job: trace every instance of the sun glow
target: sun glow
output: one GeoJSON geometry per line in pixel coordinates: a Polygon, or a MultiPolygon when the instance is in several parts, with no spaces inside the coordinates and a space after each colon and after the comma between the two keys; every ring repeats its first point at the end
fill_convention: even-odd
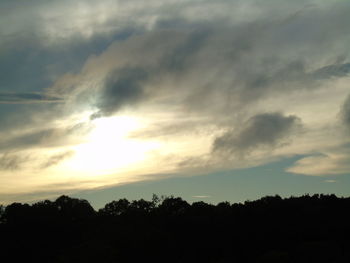
{"type": "Polygon", "coordinates": [[[69,166],[72,169],[76,171],[85,171],[89,174],[94,175],[98,175],[135,170],[145,163],[149,152],[158,148],[160,144],[154,141],[145,141],[136,139],[128,138],[129,133],[140,128],[144,125],[141,121],[135,118],[126,116],[113,116],[115,117],[101,118],[92,121],[94,128],[87,138],[87,142],[79,145],[75,147],[75,157],[71,159],[69,166]]]}

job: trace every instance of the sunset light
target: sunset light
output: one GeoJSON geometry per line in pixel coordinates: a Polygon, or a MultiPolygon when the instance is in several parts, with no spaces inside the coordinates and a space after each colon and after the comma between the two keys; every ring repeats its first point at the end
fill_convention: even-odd
{"type": "Polygon", "coordinates": [[[159,147],[159,143],[152,141],[144,141],[142,140],[129,138],[129,133],[142,127],[142,122],[136,118],[124,116],[115,116],[96,119],[92,121],[93,129],[86,139],[86,143],[81,144],[74,147],[75,155],[68,163],[68,167],[72,169],[72,171],[83,171],[87,174],[96,175],[94,176],[118,172],[120,173],[129,170],[134,170],[143,162],[147,159],[147,154],[151,151],[156,149],[159,147]]]}
{"type": "Polygon", "coordinates": [[[69,0],[32,1],[0,0],[0,204],[15,201],[24,201],[64,194],[82,195],[86,191],[95,192],[88,197],[97,202],[124,195],[146,198],[153,193],[168,194],[180,194],[193,201],[205,197],[211,202],[226,200],[236,201],[256,198],[266,194],[295,195],[314,192],[350,195],[350,51],[350,2],[338,0],[327,1],[315,0],[290,1],[286,0],[183,0],[113,1],[69,0]],[[140,190],[129,190],[140,184],[140,190]]]}

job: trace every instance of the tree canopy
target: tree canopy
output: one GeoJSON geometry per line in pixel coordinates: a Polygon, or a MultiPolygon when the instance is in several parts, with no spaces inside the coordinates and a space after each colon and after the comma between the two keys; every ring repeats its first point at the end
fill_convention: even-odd
{"type": "Polygon", "coordinates": [[[215,205],[200,201],[191,204],[179,197],[159,197],[154,195],[151,202],[143,199],[130,201],[124,198],[110,202],[96,212],[86,200],[62,196],[53,201],[46,200],[31,204],[14,203],[6,206],[0,206],[0,229],[1,239],[0,244],[2,257],[10,259],[6,262],[148,262],[350,262],[350,233],[349,220],[350,198],[339,198],[334,195],[319,195],[284,198],[277,196],[267,196],[258,200],[235,204],[222,202],[215,205]]]}

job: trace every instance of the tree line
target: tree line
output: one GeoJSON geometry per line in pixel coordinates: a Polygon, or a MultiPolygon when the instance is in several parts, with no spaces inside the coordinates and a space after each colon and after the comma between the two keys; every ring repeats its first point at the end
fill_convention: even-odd
{"type": "Polygon", "coordinates": [[[340,198],[334,195],[318,195],[284,198],[277,196],[267,196],[258,200],[239,203],[222,202],[215,205],[200,201],[191,204],[179,197],[160,197],[153,195],[152,201],[119,199],[108,203],[96,212],[87,200],[61,196],[54,201],[46,200],[31,204],[15,203],[5,206],[0,206],[0,249],[1,257],[8,260],[3,262],[219,262],[350,262],[350,198],[340,198]]]}

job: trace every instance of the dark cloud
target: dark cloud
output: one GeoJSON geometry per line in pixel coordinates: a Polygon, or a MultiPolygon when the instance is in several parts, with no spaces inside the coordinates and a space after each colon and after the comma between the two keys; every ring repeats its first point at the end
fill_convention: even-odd
{"type": "Polygon", "coordinates": [[[11,171],[20,169],[24,163],[28,161],[28,157],[23,155],[8,153],[4,153],[0,158],[0,170],[9,170],[11,171]]]}
{"type": "Polygon", "coordinates": [[[114,113],[124,106],[131,105],[136,103],[143,99],[146,95],[145,89],[143,85],[144,81],[147,79],[148,75],[147,71],[145,69],[134,67],[136,68],[126,68],[115,71],[109,74],[106,79],[102,89],[99,92],[96,105],[99,111],[91,116],[91,118],[95,118],[100,117],[106,115],[110,115],[114,113]]]}
{"type": "Polygon", "coordinates": [[[17,150],[28,149],[26,148],[45,147],[66,146],[72,143],[77,143],[82,136],[86,135],[90,131],[92,126],[88,123],[84,124],[83,123],[73,124],[73,125],[64,127],[56,128],[46,128],[38,129],[31,131],[25,132],[21,134],[10,136],[12,135],[5,136],[5,134],[3,139],[0,139],[0,151],[17,150]]]}
{"type": "Polygon", "coordinates": [[[33,121],[33,116],[35,116],[41,112],[47,111],[47,107],[49,108],[55,105],[54,103],[46,103],[24,104],[7,104],[9,103],[4,104],[0,103],[0,119],[1,127],[0,132],[1,136],[0,138],[4,138],[4,134],[8,134],[19,128],[22,130],[29,129],[35,125],[35,121],[33,121]]]}
{"type": "Polygon", "coordinates": [[[350,95],[349,95],[343,105],[341,110],[342,118],[343,121],[347,128],[348,127],[350,130],[350,95]]]}
{"type": "MultiPolygon", "coordinates": [[[[154,56],[154,46],[158,47],[158,55],[161,54],[161,59],[155,59],[150,72],[148,62],[139,62],[138,68],[148,72],[148,78],[143,79],[143,84],[148,84],[155,79],[162,81],[168,80],[165,85],[152,85],[152,95],[156,96],[164,91],[171,82],[175,83],[168,93],[173,100],[182,103],[185,108],[203,111],[210,110],[216,107],[242,109],[248,104],[272,95],[291,93],[301,89],[314,89],[323,85],[322,81],[336,77],[344,77],[350,72],[350,65],[345,59],[344,63],[337,62],[326,66],[318,66],[325,64],[320,56],[312,51],[315,47],[309,43],[303,41],[304,35],[296,35],[297,40],[292,39],[290,43],[284,43],[283,39],[285,32],[280,29],[292,27],[294,31],[301,26],[298,21],[292,20],[287,24],[275,22],[264,17],[264,20],[251,23],[243,23],[239,26],[219,28],[211,27],[193,30],[168,32],[164,31],[144,38],[138,38],[137,41],[144,42],[141,51],[135,50],[141,56],[149,57],[154,56]],[[309,54],[292,55],[293,49],[300,50],[309,54]],[[177,100],[181,95],[183,100],[177,100]],[[151,46],[148,42],[152,42],[151,46]]],[[[129,103],[138,103],[142,93],[138,92],[131,93],[141,95],[130,98],[139,98],[134,100],[129,100],[129,103]]],[[[336,60],[340,52],[335,50],[328,60],[336,60]]],[[[335,41],[327,40],[331,49],[336,46],[335,41]]],[[[326,52],[326,48],[318,45],[319,53],[326,52]]],[[[130,46],[135,46],[134,42],[130,41],[130,46]]],[[[311,27],[316,30],[316,25],[312,24],[311,27]]],[[[101,90],[102,94],[105,94],[105,90],[101,90]]],[[[119,106],[113,109],[119,110],[119,106]]],[[[119,105],[118,99],[115,104],[119,105]]]]}
{"type": "MultiPolygon", "coordinates": [[[[314,4],[310,7],[310,2],[306,1],[303,5],[285,2],[278,5],[268,2],[265,7],[255,1],[251,1],[252,10],[259,10],[254,17],[250,13],[244,18],[239,10],[245,5],[240,2],[218,1],[216,5],[204,0],[200,6],[189,1],[182,6],[163,3],[161,15],[154,10],[157,14],[153,27],[147,31],[139,30],[139,37],[132,39],[133,26],[137,28],[142,26],[131,23],[129,17],[123,27],[115,30],[115,36],[122,32],[128,32],[125,37],[116,37],[121,50],[113,55],[117,66],[110,72],[110,67],[102,73],[108,75],[102,88],[96,92],[92,91],[90,83],[84,83],[87,88],[84,92],[69,94],[82,99],[73,98],[79,106],[85,102],[89,108],[92,104],[85,96],[86,92],[96,98],[95,105],[99,110],[91,117],[111,115],[125,106],[136,104],[149,97],[149,92],[156,97],[166,89],[166,85],[173,81],[176,87],[168,90],[169,97],[183,104],[187,109],[202,110],[205,106],[209,111],[216,107],[235,109],[241,108],[250,103],[276,93],[292,92],[300,88],[309,88],[321,85],[313,81],[333,76],[340,77],[347,75],[349,68],[345,55],[342,61],[329,65],[332,60],[345,52],[346,48],[338,45],[350,31],[343,25],[350,21],[347,14],[350,6],[346,4],[314,4]],[[189,16],[185,11],[204,10],[222,10],[218,16],[215,12],[207,19],[195,15],[189,16]],[[239,19],[232,21],[228,18],[235,16],[223,10],[236,10],[239,19]],[[145,90],[145,86],[155,79],[159,80],[160,84],[145,90]],[[155,59],[150,71],[149,61],[151,57],[155,59]],[[213,98],[221,103],[213,103],[213,98]],[[328,30],[320,30],[321,26],[328,30]],[[134,64],[136,56],[138,62],[134,64]]],[[[113,37],[102,37],[96,33],[101,27],[97,30],[81,48],[66,43],[70,51],[63,58],[59,57],[62,52],[54,52],[40,65],[44,69],[48,61],[62,61],[58,70],[53,70],[55,74],[64,72],[63,68],[68,62],[71,54],[81,54],[70,61],[81,61],[74,66],[70,66],[68,70],[77,69],[79,63],[91,53],[99,54],[113,37]]],[[[151,16],[141,7],[141,2],[135,6],[146,20],[151,16]]],[[[105,26],[113,25],[118,14],[112,13],[105,26]]],[[[94,70],[102,72],[105,65],[96,65],[94,70]]],[[[63,4],[57,3],[61,7],[68,3],[63,4]]],[[[51,94],[61,94],[57,91],[51,94]]]]}
{"type": "Polygon", "coordinates": [[[57,165],[67,159],[73,156],[75,152],[71,151],[66,151],[61,153],[49,156],[39,156],[41,157],[35,156],[31,156],[27,154],[21,153],[5,153],[1,155],[0,160],[0,170],[9,171],[13,171],[22,169],[24,165],[25,165],[30,162],[32,163],[37,161],[40,160],[46,160],[41,162],[43,163],[36,168],[43,169],[44,169],[57,165]]]}
{"type": "Polygon", "coordinates": [[[195,30],[190,34],[181,42],[174,48],[168,52],[166,52],[162,59],[159,66],[159,70],[163,70],[168,72],[179,73],[184,70],[187,70],[189,65],[191,65],[191,59],[200,52],[200,51],[205,45],[205,41],[210,37],[211,33],[209,29],[204,28],[200,30],[195,30]]]}
{"type": "Polygon", "coordinates": [[[13,104],[17,104],[38,103],[62,103],[63,99],[58,97],[52,96],[42,93],[37,92],[25,93],[7,93],[1,92],[0,95],[0,103],[13,104]]]}
{"type": "Polygon", "coordinates": [[[213,152],[224,152],[237,154],[242,156],[258,148],[265,147],[271,148],[280,146],[286,141],[284,141],[293,131],[296,128],[300,125],[300,119],[294,115],[284,116],[280,113],[266,113],[253,116],[247,122],[243,124],[242,128],[227,131],[222,135],[218,137],[214,140],[213,147],[213,152]]]}
{"type": "Polygon", "coordinates": [[[11,149],[14,150],[24,149],[29,147],[33,147],[41,145],[44,140],[51,137],[54,133],[56,129],[44,129],[40,130],[37,130],[32,132],[28,132],[20,135],[7,138],[0,140],[0,150],[3,150],[2,151],[11,149]]]}
{"type": "Polygon", "coordinates": [[[350,63],[337,64],[333,64],[322,67],[310,72],[307,69],[308,66],[304,59],[298,58],[299,59],[286,63],[283,65],[277,65],[282,62],[278,60],[269,61],[268,58],[264,64],[267,68],[258,73],[254,72],[246,74],[241,77],[240,81],[245,86],[239,99],[243,99],[246,102],[253,100],[266,95],[268,96],[272,93],[287,92],[298,89],[312,89],[320,87],[321,81],[324,81],[328,79],[346,77],[350,72],[350,63]],[[268,69],[271,66],[275,68],[272,71],[268,69]]]}
{"type": "Polygon", "coordinates": [[[322,79],[326,78],[335,77],[343,77],[347,76],[350,72],[350,63],[345,63],[341,64],[335,64],[326,66],[319,69],[315,71],[312,75],[313,77],[322,79]]]}
{"type": "Polygon", "coordinates": [[[40,168],[45,169],[50,167],[53,166],[57,165],[63,161],[71,157],[74,153],[73,151],[65,151],[67,152],[60,153],[52,156],[48,158],[48,160],[41,165],[40,168]]]}

